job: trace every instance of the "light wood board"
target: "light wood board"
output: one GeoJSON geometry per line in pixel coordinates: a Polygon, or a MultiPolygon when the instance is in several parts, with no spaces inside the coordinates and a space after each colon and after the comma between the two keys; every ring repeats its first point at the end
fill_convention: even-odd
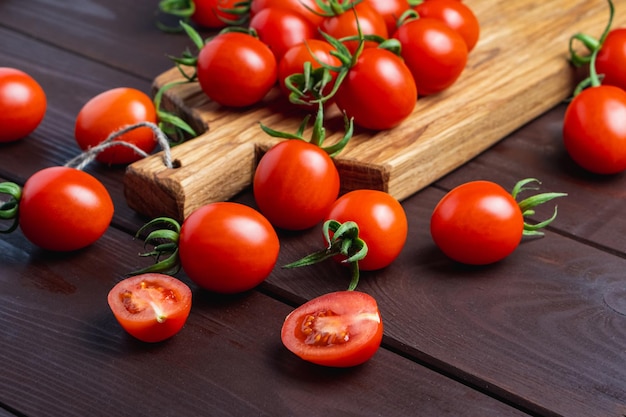
{"type": "MultiPolygon", "coordinates": [[[[605,0],[529,0],[521,1],[499,0],[466,0],[481,23],[480,40],[470,55],[465,71],[451,88],[436,95],[420,98],[411,116],[394,129],[378,132],[357,129],[348,147],[335,159],[340,173],[343,191],[366,187],[383,190],[402,200],[473,158],[516,129],[570,96],[579,77],[567,59],[569,39],[575,32],[584,32],[599,37],[608,20],[609,8],[605,0]]],[[[244,110],[226,109],[207,99],[196,82],[171,88],[164,96],[163,107],[185,118],[201,135],[173,148],[172,153],[178,167],[170,170],[164,166],[161,152],[134,163],[127,168],[124,180],[126,200],[131,208],[147,216],[167,215],[182,220],[198,207],[210,202],[227,200],[250,185],[259,155],[277,141],[261,131],[259,122],[275,129],[295,132],[303,114],[294,111],[275,89],[261,104],[244,110]]],[[[332,143],[343,135],[343,124],[339,111],[329,114],[327,142],[332,143]]],[[[183,77],[175,67],[154,79],[154,90],[183,77]]],[[[616,13],[614,27],[625,24],[626,0],[615,1],[616,13]]]]}

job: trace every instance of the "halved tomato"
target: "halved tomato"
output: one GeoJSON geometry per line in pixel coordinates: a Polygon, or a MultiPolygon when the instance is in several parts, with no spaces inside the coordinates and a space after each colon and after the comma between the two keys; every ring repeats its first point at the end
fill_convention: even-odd
{"type": "Polygon", "coordinates": [[[192,301],[192,294],[190,289],[185,283],[171,276],[158,273],[147,273],[122,280],[111,289],[108,295],[108,303],[118,322],[130,334],[143,342],[158,342],[170,338],[179,332],[184,325],[190,312],[192,301]]]}
{"type": "Polygon", "coordinates": [[[380,346],[383,333],[383,325],[380,313],[375,299],[367,294],[355,291],[341,291],[325,294],[309,301],[296,309],[286,317],[281,333],[281,339],[286,348],[304,360],[315,364],[333,367],[350,367],[364,363],[374,355],[380,346]]]}

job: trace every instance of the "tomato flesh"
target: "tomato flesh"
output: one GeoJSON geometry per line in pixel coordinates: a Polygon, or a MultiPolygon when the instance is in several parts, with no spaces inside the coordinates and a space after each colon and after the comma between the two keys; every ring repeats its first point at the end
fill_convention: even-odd
{"type": "Polygon", "coordinates": [[[349,367],[359,365],[370,359],[380,347],[383,333],[383,324],[377,304],[374,298],[365,293],[354,291],[340,291],[326,294],[309,301],[296,309],[286,317],[281,333],[281,339],[286,348],[304,360],[320,365],[334,367],[349,367]]]}
{"type": "Polygon", "coordinates": [[[149,273],[128,278],[116,284],[110,291],[108,295],[108,303],[118,322],[130,335],[144,342],[158,342],[170,338],[179,332],[184,325],[190,312],[192,301],[191,289],[182,281],[167,275],[155,273],[149,273]]]}

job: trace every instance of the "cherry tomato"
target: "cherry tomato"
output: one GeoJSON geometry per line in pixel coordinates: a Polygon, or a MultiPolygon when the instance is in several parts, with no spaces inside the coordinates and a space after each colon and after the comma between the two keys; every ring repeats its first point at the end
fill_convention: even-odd
{"type": "MultiPolygon", "coordinates": [[[[363,1],[357,4],[352,8],[348,8],[345,12],[332,16],[325,17],[323,21],[319,24],[319,29],[337,40],[345,37],[357,36],[359,26],[362,34],[367,35],[377,35],[385,39],[388,37],[387,25],[384,18],[368,3],[363,1]]],[[[351,52],[355,51],[358,45],[358,41],[348,41],[344,43],[351,52]]],[[[365,43],[365,47],[377,47],[378,43],[369,41],[365,43]]]]}
{"type": "Polygon", "coordinates": [[[185,272],[197,285],[208,290],[220,293],[236,293],[249,290],[261,283],[271,272],[277,260],[279,249],[279,240],[271,224],[258,212],[250,207],[235,202],[219,202],[206,205],[194,211],[184,221],[180,230],[179,245],[180,262],[185,272]]]}
{"type": "Polygon", "coordinates": [[[338,195],[340,184],[339,175],[334,163],[328,154],[318,146],[302,140],[294,139],[281,141],[266,152],[261,159],[256,169],[253,181],[253,189],[255,200],[261,212],[275,227],[290,230],[302,230],[312,227],[321,222],[338,195]]]}
{"type": "Polygon", "coordinates": [[[320,24],[324,17],[318,14],[322,12],[316,0],[252,0],[250,4],[250,16],[252,18],[260,11],[266,8],[279,8],[292,11],[300,14],[312,23],[316,27],[320,24]]]}
{"type": "MultiPolygon", "coordinates": [[[[328,42],[316,39],[311,39],[294,46],[288,50],[280,61],[278,67],[278,77],[280,90],[287,98],[290,92],[285,83],[285,79],[294,74],[299,74],[303,73],[304,64],[309,61],[313,69],[321,68],[318,61],[333,66],[341,66],[340,60],[331,53],[334,49],[328,42]]],[[[323,90],[326,95],[332,88],[332,81],[323,90]]],[[[336,72],[332,72],[333,80],[336,76],[336,72]]]]}
{"type": "Polygon", "coordinates": [[[400,41],[403,57],[414,78],[420,96],[437,93],[449,87],[459,78],[467,63],[468,51],[465,42],[461,36],[441,21],[433,18],[421,18],[408,21],[401,25],[393,36],[400,41]]]}
{"type": "Polygon", "coordinates": [[[24,185],[19,203],[19,225],[26,238],[36,245],[47,250],[62,251],[71,251],[83,248],[93,243],[101,237],[108,227],[112,218],[114,209],[110,195],[100,181],[85,172],[73,168],[63,167],[51,167],[39,171],[31,176],[24,185]]]}
{"type": "MultiPolygon", "coordinates": [[[[148,95],[136,89],[121,87],[105,91],[92,98],[82,107],[77,116],[75,124],[75,140],[81,149],[86,150],[99,144],[116,131],[126,126],[142,122],[157,123],[156,110],[154,104],[148,95]]],[[[114,140],[131,143],[148,154],[156,147],[157,141],[152,130],[148,127],[141,127],[126,133],[114,140]]],[[[96,160],[110,164],[127,164],[138,160],[143,157],[132,149],[122,146],[114,146],[98,153],[96,160]]]]}
{"type": "Polygon", "coordinates": [[[564,117],[563,130],[563,138],[565,147],[570,156],[578,165],[591,172],[599,174],[614,174],[626,170],[626,91],[614,86],[602,85],[602,86],[587,88],[573,98],[568,106],[564,117]]]}
{"type": "Polygon", "coordinates": [[[394,33],[397,27],[397,22],[404,12],[410,9],[409,1],[405,0],[364,0],[384,18],[387,28],[388,35],[394,33]]]}
{"type": "Polygon", "coordinates": [[[167,275],[155,273],[148,273],[127,278],[117,283],[108,294],[108,303],[115,317],[119,323],[130,335],[144,342],[159,342],[167,339],[178,333],[186,323],[192,304],[192,294],[190,288],[180,280],[167,275]]]}
{"type": "Polygon", "coordinates": [[[335,99],[338,107],[346,112],[348,116],[354,118],[354,123],[362,127],[375,130],[381,130],[393,128],[411,114],[416,104],[418,91],[410,71],[401,58],[388,50],[377,48],[368,48],[363,50],[343,81],[336,94],[335,99]]]}
{"type": "Polygon", "coordinates": [[[361,189],[348,192],[337,199],[326,216],[326,220],[335,220],[341,223],[352,221],[359,226],[359,236],[368,246],[367,255],[357,264],[361,270],[375,270],[383,268],[389,265],[399,256],[406,242],[408,230],[408,224],[405,212],[402,206],[394,197],[383,191],[361,189]]]}
{"type": "Polygon", "coordinates": [[[45,115],[47,104],[45,93],[41,86],[29,75],[22,71],[12,68],[0,67],[0,143],[14,141],[28,136],[39,126],[45,115]]]}
{"type": "Polygon", "coordinates": [[[435,18],[441,20],[448,26],[459,33],[465,41],[468,52],[474,49],[479,37],[480,31],[480,25],[478,20],[472,9],[465,4],[457,0],[429,0],[421,3],[413,8],[419,14],[420,18],[435,18]]]}
{"type": "Polygon", "coordinates": [[[237,3],[240,3],[240,0],[193,0],[195,10],[191,17],[192,21],[193,21],[200,26],[207,28],[222,28],[228,26],[228,21],[236,21],[241,17],[236,14],[229,13],[225,10],[231,10],[236,8],[237,3]]]}
{"type": "Polygon", "coordinates": [[[511,194],[499,185],[488,181],[473,181],[461,185],[448,192],[440,201],[435,208],[431,218],[430,229],[432,237],[437,246],[449,257],[459,262],[474,265],[481,265],[493,263],[506,257],[514,251],[521,241],[524,227],[523,215],[516,201],[511,194]]]}
{"type": "Polygon", "coordinates": [[[364,293],[355,291],[341,291],[326,294],[311,300],[297,308],[287,316],[282,327],[281,338],[285,347],[303,360],[320,365],[334,367],[350,367],[362,364],[370,359],[378,350],[382,341],[383,329],[383,322],[376,302],[374,298],[364,293]]]}
{"type": "Polygon", "coordinates": [[[278,63],[288,49],[293,46],[301,43],[305,40],[314,38],[316,35],[316,29],[314,25],[300,14],[286,9],[278,8],[265,8],[257,13],[251,19],[248,26],[256,31],[260,40],[270,47],[278,63]]]}
{"type": "Polygon", "coordinates": [[[596,59],[596,70],[598,74],[603,74],[602,84],[616,86],[626,91],[626,28],[618,28],[610,31],[604,41],[596,59]]]}
{"type": "Polygon", "coordinates": [[[220,34],[205,44],[198,55],[197,72],[199,84],[206,95],[212,100],[224,106],[239,107],[245,107],[257,103],[263,99],[277,81],[277,65],[275,57],[269,47],[258,39],[248,34],[237,32],[229,32],[220,34]]]}

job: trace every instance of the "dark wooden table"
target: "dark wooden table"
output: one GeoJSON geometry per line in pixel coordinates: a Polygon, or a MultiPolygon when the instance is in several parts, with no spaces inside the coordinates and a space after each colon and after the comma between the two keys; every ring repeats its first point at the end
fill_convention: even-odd
{"type": "MultiPolygon", "coordinates": [[[[365,274],[359,288],[378,299],[386,327],[382,349],[364,366],[343,370],[321,368],[301,361],[281,346],[279,331],[285,315],[304,300],[347,286],[345,271],[331,262],[294,272],[277,268],[258,289],[233,297],[217,296],[194,288],[194,308],[183,332],[165,343],[147,345],[134,340],[120,328],[108,308],[105,294],[125,273],[145,264],[137,255],[143,244],[131,237],[145,220],[126,206],[122,187],[123,169],[92,164],[86,169],[104,183],[114,198],[116,213],[110,229],[95,245],[75,253],[59,255],[37,249],[18,232],[0,237],[0,416],[355,416],[537,416],[624,417],[626,411],[626,175],[602,177],[587,174],[570,162],[562,146],[561,131],[564,103],[523,127],[459,169],[402,202],[409,218],[410,236],[401,257],[386,270],[365,274]],[[541,178],[544,190],[567,192],[569,197],[559,200],[559,216],[542,239],[526,239],[514,254],[500,263],[480,268],[459,267],[436,250],[428,231],[430,212],[448,189],[472,179],[489,179],[511,188],[517,180],[528,177],[541,178]]],[[[156,1],[99,0],[66,2],[4,0],[0,2],[0,65],[21,68],[36,78],[47,92],[49,107],[44,122],[28,139],[0,146],[0,179],[22,183],[39,168],[63,164],[80,152],[73,139],[73,124],[78,111],[89,98],[107,89],[126,85],[149,92],[153,78],[172,66],[165,54],[177,54],[190,44],[185,36],[162,33],[154,25],[156,1]]],[[[282,235],[281,265],[308,252],[320,242],[318,229],[300,234],[282,235]]],[[[249,189],[235,200],[254,205],[249,189]]]]}

